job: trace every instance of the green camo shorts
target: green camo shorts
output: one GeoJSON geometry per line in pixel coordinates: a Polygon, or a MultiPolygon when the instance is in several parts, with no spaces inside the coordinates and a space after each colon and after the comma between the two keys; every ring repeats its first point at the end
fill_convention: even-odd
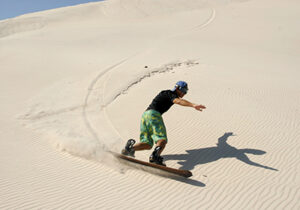
{"type": "Polygon", "coordinates": [[[151,147],[153,146],[153,142],[158,143],[156,142],[163,139],[167,141],[167,135],[165,126],[161,115],[158,111],[152,110],[148,110],[143,113],[140,126],[140,141],[144,143],[148,143],[151,147]]]}

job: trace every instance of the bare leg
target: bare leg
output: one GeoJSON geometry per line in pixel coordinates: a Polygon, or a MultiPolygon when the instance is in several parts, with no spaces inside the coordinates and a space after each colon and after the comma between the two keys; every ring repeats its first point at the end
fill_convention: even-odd
{"type": "Polygon", "coordinates": [[[146,143],[141,142],[136,144],[133,146],[133,147],[135,151],[144,150],[150,150],[152,147],[150,145],[146,143]]]}
{"type": "Polygon", "coordinates": [[[156,146],[159,146],[161,148],[158,153],[158,156],[160,156],[165,147],[167,142],[166,141],[165,139],[163,139],[159,140],[156,144],[156,146]]]}

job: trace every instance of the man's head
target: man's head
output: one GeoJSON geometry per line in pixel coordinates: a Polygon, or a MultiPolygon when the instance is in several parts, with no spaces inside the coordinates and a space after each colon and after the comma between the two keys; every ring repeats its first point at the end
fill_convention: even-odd
{"type": "Polygon", "coordinates": [[[188,84],[186,82],[182,81],[178,81],[175,85],[175,86],[172,90],[172,91],[176,91],[176,93],[180,96],[178,97],[183,97],[188,91],[188,84]]]}

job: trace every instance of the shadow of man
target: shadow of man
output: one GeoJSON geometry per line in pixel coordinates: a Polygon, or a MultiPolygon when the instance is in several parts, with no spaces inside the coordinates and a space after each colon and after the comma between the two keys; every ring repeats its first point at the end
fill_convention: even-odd
{"type": "Polygon", "coordinates": [[[253,166],[260,167],[266,169],[278,171],[278,170],[271,167],[265,166],[254,162],[249,159],[246,154],[262,155],[266,153],[265,151],[253,149],[238,149],[228,144],[227,141],[230,136],[234,136],[232,132],[226,133],[218,139],[217,147],[212,147],[193,150],[186,150],[187,154],[164,155],[164,160],[182,160],[178,162],[181,166],[180,169],[189,170],[193,170],[196,165],[209,163],[218,160],[222,158],[235,158],[243,162],[253,166]]]}

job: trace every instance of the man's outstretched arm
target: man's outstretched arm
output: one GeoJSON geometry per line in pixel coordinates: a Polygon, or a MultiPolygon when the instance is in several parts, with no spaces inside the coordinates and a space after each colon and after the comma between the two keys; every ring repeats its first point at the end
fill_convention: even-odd
{"type": "Polygon", "coordinates": [[[173,103],[176,104],[183,106],[192,107],[199,111],[203,111],[201,110],[207,108],[203,105],[200,105],[190,102],[187,100],[181,98],[177,98],[173,100],[173,103]]]}

